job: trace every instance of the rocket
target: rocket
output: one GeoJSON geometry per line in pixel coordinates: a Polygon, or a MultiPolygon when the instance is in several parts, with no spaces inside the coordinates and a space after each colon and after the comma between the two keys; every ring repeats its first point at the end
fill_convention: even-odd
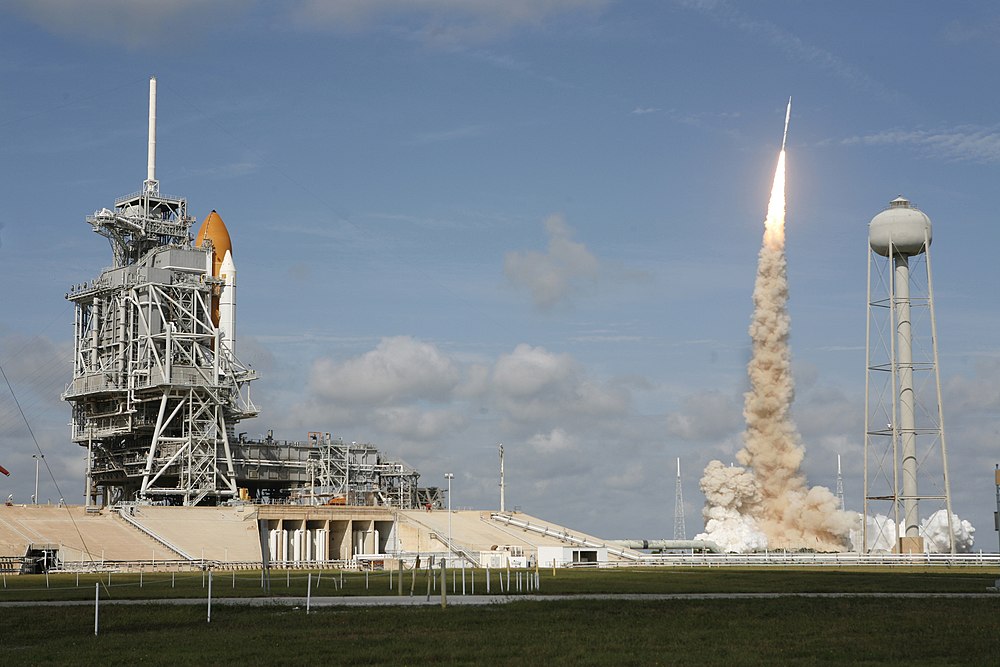
{"type": "Polygon", "coordinates": [[[781,150],[784,151],[787,138],[787,135],[790,118],[791,107],[792,97],[790,96],[787,104],[786,111],[786,115],[784,125],[784,129],[781,150]]]}
{"type": "Polygon", "coordinates": [[[225,346],[231,355],[235,355],[236,333],[235,319],[236,301],[236,269],[233,257],[231,240],[227,227],[214,208],[203,222],[197,233],[195,243],[196,247],[201,247],[206,239],[212,241],[212,252],[206,255],[206,274],[223,279],[224,283],[219,293],[212,296],[211,313],[212,322],[219,330],[225,346]]]}

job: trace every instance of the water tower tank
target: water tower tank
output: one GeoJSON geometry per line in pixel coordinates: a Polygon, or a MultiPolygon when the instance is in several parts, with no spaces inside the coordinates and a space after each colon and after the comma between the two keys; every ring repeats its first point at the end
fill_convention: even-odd
{"type": "Polygon", "coordinates": [[[928,246],[932,238],[932,228],[930,218],[919,210],[911,206],[909,201],[900,196],[890,202],[889,207],[878,214],[871,220],[869,227],[869,241],[871,249],[882,256],[889,256],[890,243],[895,249],[895,253],[911,256],[924,252],[925,239],[928,246]]]}

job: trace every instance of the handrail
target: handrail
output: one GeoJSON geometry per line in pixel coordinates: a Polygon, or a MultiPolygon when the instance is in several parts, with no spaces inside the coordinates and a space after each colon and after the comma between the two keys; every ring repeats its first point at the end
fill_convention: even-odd
{"type": "Polygon", "coordinates": [[[495,521],[522,528],[545,536],[552,537],[581,546],[607,549],[608,553],[627,560],[636,561],[642,560],[643,555],[630,549],[622,548],[617,548],[606,543],[598,542],[574,535],[566,531],[561,532],[552,530],[547,526],[534,524],[514,518],[510,514],[491,513],[490,518],[495,521]]]}
{"type": "Polygon", "coordinates": [[[139,522],[132,516],[125,512],[125,507],[121,505],[117,505],[111,508],[113,512],[117,513],[123,520],[165,547],[189,561],[197,560],[183,550],[157,534],[139,522]]]}

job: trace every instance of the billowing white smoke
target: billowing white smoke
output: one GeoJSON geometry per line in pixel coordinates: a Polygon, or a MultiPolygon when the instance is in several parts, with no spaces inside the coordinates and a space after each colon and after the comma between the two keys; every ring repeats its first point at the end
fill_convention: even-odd
{"type": "Polygon", "coordinates": [[[760,530],[754,518],[747,513],[748,508],[760,503],[760,492],[753,474],[741,467],[727,467],[718,461],[712,461],[707,466],[700,484],[707,500],[704,514],[706,521],[705,533],[698,535],[696,539],[712,540],[727,552],[741,552],[767,549],[767,538],[760,530]]]}
{"type": "MultiPolygon", "coordinates": [[[[878,513],[876,517],[866,517],[867,533],[866,551],[893,552],[897,534],[902,534],[904,530],[903,521],[897,528],[891,518],[878,513]]],[[[924,539],[924,551],[928,553],[950,553],[948,514],[946,510],[942,509],[935,512],[921,522],[920,534],[924,539]]],[[[963,520],[953,512],[951,530],[954,535],[956,553],[969,553],[973,549],[975,528],[969,521],[963,520]]],[[[851,539],[855,549],[859,547],[863,539],[860,528],[852,531],[851,539]]]]}
{"type": "Polygon", "coordinates": [[[856,524],[856,515],[841,511],[836,496],[824,487],[809,487],[800,469],[805,450],[790,414],[794,393],[789,342],[790,320],[787,310],[788,289],[784,226],[785,220],[785,150],[781,148],[768,207],[753,296],[754,309],[749,332],[753,348],[748,368],[750,389],[745,395],[744,415],[746,422],[744,448],[737,453],[737,460],[748,469],[735,468],[725,474],[723,464],[713,460],[706,469],[700,486],[706,495],[706,530],[699,537],[717,542],[727,550],[742,552],[763,548],[796,550],[839,551],[848,547],[850,529],[856,524]]]}

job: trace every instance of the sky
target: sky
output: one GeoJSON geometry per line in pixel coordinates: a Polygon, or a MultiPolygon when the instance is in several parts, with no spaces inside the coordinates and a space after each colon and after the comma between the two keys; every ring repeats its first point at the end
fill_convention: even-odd
{"type": "Polygon", "coordinates": [[[216,208],[230,230],[239,278],[237,354],[260,373],[252,391],[261,413],[240,430],[300,440],[311,430],[369,443],[419,469],[424,486],[445,485],[444,473],[454,472],[452,507],[486,509],[499,506],[497,444],[504,443],[508,506],[608,539],[673,537],[676,461],[680,457],[688,538],[703,527],[698,479],[709,460],[733,461],[741,445],[753,282],[787,99],[794,97],[787,149],[787,249],[796,421],[807,451],[803,466],[810,483],[835,488],[837,454],[842,456],[847,508],[863,506],[867,223],[901,193],[934,222],[932,257],[943,403],[954,511],[977,526],[977,548],[996,551],[994,466],[1000,461],[1000,264],[971,251],[1000,241],[994,191],[1000,172],[1000,92],[987,76],[1000,66],[1000,9],[990,2],[905,3],[684,0],[342,0],[243,1],[9,0],[0,6],[0,244],[0,363],[12,390],[0,384],[0,462],[13,476],[0,479],[0,493],[28,503],[34,488],[36,440],[44,456],[40,500],[82,502],[84,451],[69,440],[70,407],[58,398],[71,376],[72,307],[63,295],[112,263],[110,247],[83,219],[139,188],[145,178],[148,78],[158,80],[157,176],[163,194],[185,197],[199,221],[216,208]]]}

